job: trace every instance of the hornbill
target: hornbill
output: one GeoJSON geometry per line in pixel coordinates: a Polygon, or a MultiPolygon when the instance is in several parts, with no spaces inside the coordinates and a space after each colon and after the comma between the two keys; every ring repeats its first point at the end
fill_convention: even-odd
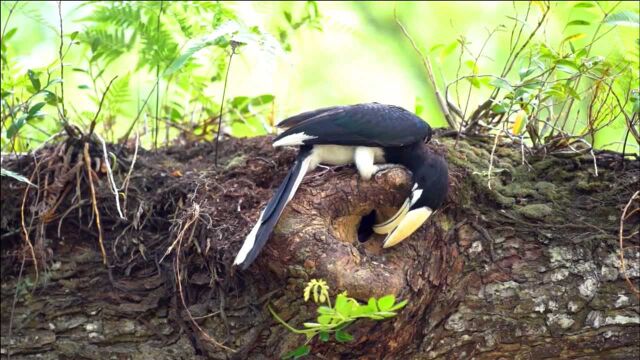
{"type": "Polygon", "coordinates": [[[442,205],[448,189],[448,174],[447,165],[443,157],[432,152],[425,145],[431,138],[432,130],[426,122],[412,113],[400,107],[375,103],[367,103],[347,106],[328,107],[302,113],[281,121],[277,126],[288,129],[274,139],[273,146],[299,146],[299,152],[293,166],[265,208],[260,214],[256,224],[248,235],[233,263],[245,270],[255,259],[264,246],[284,209],[295,193],[305,174],[321,164],[332,165],[343,165],[355,163],[361,177],[368,180],[378,171],[402,164],[411,171],[414,184],[410,195],[399,210],[389,219],[372,227],[374,232],[387,235],[383,247],[387,248],[397,244],[409,236],[424,223],[434,210],[442,205]]]}

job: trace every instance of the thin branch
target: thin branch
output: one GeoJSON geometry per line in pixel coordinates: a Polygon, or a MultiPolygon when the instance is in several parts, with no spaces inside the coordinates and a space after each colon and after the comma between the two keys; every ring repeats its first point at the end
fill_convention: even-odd
{"type": "Polygon", "coordinates": [[[98,117],[101,111],[103,104],[104,101],[109,90],[111,86],[118,76],[116,74],[111,80],[108,84],[100,100],[98,109],[92,120],[90,124],[90,129],[87,135],[87,140],[92,135],[96,125],[98,117]]]}
{"type": "Polygon", "coordinates": [[[9,10],[9,12],[5,21],[2,31],[2,39],[4,39],[7,27],[10,19],[19,1],[14,1],[13,5],[12,6],[9,10]]]}
{"type": "MultiPolygon", "coordinates": [[[[160,90],[158,85],[160,80],[160,66],[159,61],[156,67],[156,94],[155,115],[154,138],[154,149],[158,150],[157,149],[157,142],[159,127],[158,117],[159,111],[159,92],[160,90]]],[[[157,19],[156,40],[157,41],[159,37],[160,25],[161,16],[163,11],[163,6],[164,4],[162,0],[160,2],[160,8],[157,19]]]]}
{"type": "Polygon", "coordinates": [[[455,129],[457,128],[456,123],[450,113],[448,108],[447,103],[437,87],[432,68],[430,61],[428,57],[424,55],[399,19],[396,12],[394,8],[394,19],[396,23],[401,29],[403,34],[410,42],[412,46],[415,51],[419,56],[422,61],[423,66],[428,76],[428,80],[429,80],[433,88],[439,105],[450,128],[455,129]]]}
{"type": "Polygon", "coordinates": [[[61,11],[61,1],[59,1],[58,4],[59,26],[60,34],[59,59],[60,63],[61,81],[60,85],[61,89],[61,99],[60,103],[62,108],[62,118],[63,122],[66,122],[66,111],[64,103],[64,65],[63,58],[64,60],[63,51],[63,47],[64,43],[63,38],[63,21],[61,11]]]}
{"type": "MultiPolygon", "coordinates": [[[[231,48],[231,52],[229,58],[228,66],[226,71],[225,78],[223,86],[223,90],[218,119],[218,126],[215,143],[215,150],[214,163],[217,168],[218,165],[218,150],[220,135],[222,131],[222,118],[224,106],[224,102],[226,94],[228,79],[233,57],[236,53],[236,47],[240,44],[232,40],[230,44],[231,48]]],[[[205,122],[203,126],[203,136],[206,136],[206,128],[207,122],[205,122]]]]}

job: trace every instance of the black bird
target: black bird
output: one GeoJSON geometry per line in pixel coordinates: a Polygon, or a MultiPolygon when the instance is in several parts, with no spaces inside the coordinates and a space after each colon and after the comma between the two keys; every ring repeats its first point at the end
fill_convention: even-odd
{"type": "Polygon", "coordinates": [[[400,107],[375,103],[330,107],[302,113],[284,120],[276,126],[288,129],[274,139],[273,146],[301,146],[294,165],[260,215],[256,224],[245,240],[233,263],[245,270],[255,259],[265,245],[285,206],[294,195],[305,174],[320,164],[335,165],[355,164],[361,176],[367,180],[378,171],[402,164],[412,172],[414,185],[411,194],[396,214],[386,221],[373,226],[375,233],[388,234],[384,242],[385,248],[395,245],[409,236],[426,221],[433,211],[442,205],[448,189],[448,175],[447,164],[443,157],[432,152],[425,145],[431,138],[432,130],[426,122],[412,113],[400,107]]]}

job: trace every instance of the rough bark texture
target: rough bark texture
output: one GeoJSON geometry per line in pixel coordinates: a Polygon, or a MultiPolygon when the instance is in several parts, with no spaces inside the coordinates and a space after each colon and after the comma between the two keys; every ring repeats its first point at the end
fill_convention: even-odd
{"type": "MultiPolygon", "coordinates": [[[[266,249],[247,272],[237,273],[228,267],[240,243],[293,157],[290,150],[271,151],[267,139],[230,142],[224,171],[211,169],[205,160],[210,148],[159,155],[142,154],[141,176],[132,179],[137,201],[130,200],[129,222],[105,220],[105,246],[109,249],[110,269],[103,266],[88,206],[83,215],[74,215],[75,225],[62,223],[62,234],[58,235],[58,220],[44,226],[48,267],[35,290],[33,266],[27,260],[20,275],[24,240],[20,238],[19,209],[24,188],[2,179],[2,356],[14,358],[239,358],[275,358],[305,341],[276,323],[265,308],[268,303],[289,323],[297,326],[313,317],[316,307],[300,300],[304,283],[311,278],[326,278],[334,294],[344,290],[360,300],[391,293],[410,302],[395,318],[383,322],[359,321],[349,328],[355,339],[349,344],[312,342],[314,353],[326,358],[505,359],[576,358],[635,359],[640,356],[640,312],[638,295],[632,291],[624,276],[638,287],[640,254],[636,235],[625,239],[626,272],[621,268],[618,233],[622,209],[638,186],[639,170],[637,161],[619,170],[619,160],[605,154],[599,158],[597,178],[591,156],[530,158],[523,166],[519,149],[499,145],[494,156],[490,188],[487,176],[492,142],[440,140],[449,160],[451,189],[448,201],[416,234],[392,249],[382,249],[380,236],[360,245],[354,237],[359,218],[374,209],[390,215],[409,193],[409,174],[400,168],[378,173],[372,181],[362,181],[352,167],[320,171],[309,175],[284,213],[266,249]],[[212,344],[208,336],[235,350],[230,352],[212,344]],[[247,181],[246,173],[258,174],[247,181]]],[[[625,220],[624,237],[638,231],[640,215],[637,211],[625,220]]],[[[103,213],[114,212],[105,195],[103,213]]],[[[639,207],[635,201],[627,213],[639,207]]]]}

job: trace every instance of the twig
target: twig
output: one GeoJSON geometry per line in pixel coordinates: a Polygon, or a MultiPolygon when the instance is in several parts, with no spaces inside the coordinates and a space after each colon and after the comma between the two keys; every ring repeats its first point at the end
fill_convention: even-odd
{"type": "Polygon", "coordinates": [[[106,252],[103,241],[103,234],[101,226],[100,218],[100,214],[97,205],[97,201],[96,197],[95,190],[92,178],[92,171],[90,162],[89,147],[89,143],[85,141],[84,146],[84,160],[90,189],[92,204],[93,212],[95,216],[95,220],[98,231],[98,236],[99,244],[103,260],[103,264],[107,266],[107,261],[106,252]]]}
{"type": "MultiPolygon", "coordinates": [[[[26,186],[23,196],[21,207],[21,227],[23,234],[25,242],[27,245],[31,254],[34,263],[35,275],[35,283],[37,284],[39,276],[38,264],[38,260],[36,256],[34,247],[29,237],[29,232],[26,227],[25,220],[25,212],[24,212],[26,201],[30,186],[26,186]]],[[[39,168],[39,164],[38,162],[29,180],[32,183],[39,168]]]]}
{"type": "Polygon", "coordinates": [[[158,83],[154,83],[154,85],[150,91],[147,96],[134,119],[126,132],[119,140],[120,142],[124,142],[128,139],[131,132],[132,131],[143,112],[151,96],[158,85],[158,83]]]}
{"type": "MultiPolygon", "coordinates": [[[[158,117],[159,111],[159,93],[160,89],[158,85],[160,80],[160,64],[158,63],[156,67],[156,93],[155,116],[154,139],[154,149],[158,150],[157,149],[157,142],[159,127],[158,117]]],[[[162,0],[160,2],[160,7],[157,19],[156,37],[158,42],[160,27],[160,23],[161,17],[163,10],[163,6],[164,4],[162,0]]]]}
{"type": "MultiPolygon", "coordinates": [[[[226,92],[227,85],[229,73],[231,66],[232,60],[235,53],[236,47],[240,44],[232,40],[230,44],[231,48],[231,52],[229,58],[229,63],[226,71],[225,78],[223,86],[223,90],[218,119],[218,127],[216,136],[215,147],[214,163],[217,168],[218,165],[218,150],[219,140],[222,129],[222,117],[226,92]]],[[[203,128],[203,137],[206,136],[206,132],[207,122],[205,121],[203,128]]]]}
{"type": "Polygon", "coordinates": [[[2,31],[2,39],[4,40],[5,35],[8,24],[11,17],[19,1],[14,1],[13,5],[12,6],[9,10],[9,12],[5,21],[4,24],[2,31]]]}
{"type": "Polygon", "coordinates": [[[457,128],[456,123],[450,113],[448,109],[447,103],[442,95],[438,89],[435,79],[432,68],[429,58],[422,53],[413,39],[408,32],[404,26],[399,20],[397,16],[396,10],[394,8],[394,19],[396,23],[402,31],[404,36],[409,40],[414,50],[418,54],[422,61],[423,66],[426,72],[427,72],[428,78],[433,88],[439,105],[450,128],[455,129],[457,128]]]}
{"type": "Polygon", "coordinates": [[[136,131],[135,147],[133,157],[127,174],[123,182],[122,188],[118,190],[124,189],[124,196],[123,205],[125,214],[127,210],[127,205],[128,189],[130,181],[130,178],[132,174],[135,163],[137,158],[139,146],[139,135],[136,131]]]}
{"type": "Polygon", "coordinates": [[[119,215],[121,219],[126,220],[126,217],[124,216],[120,205],[118,188],[115,183],[111,168],[111,164],[109,162],[108,158],[108,154],[105,141],[100,135],[96,133],[95,135],[100,142],[102,146],[104,162],[106,166],[107,175],[112,192],[115,196],[115,201],[117,210],[119,215]]]}
{"type": "Polygon", "coordinates": [[[87,139],[93,134],[97,121],[97,119],[101,111],[102,106],[108,92],[112,84],[116,79],[119,75],[115,75],[108,84],[101,98],[98,109],[90,125],[90,129],[87,135],[87,139]]]}
{"type": "Polygon", "coordinates": [[[491,189],[491,175],[495,151],[497,147],[498,141],[501,133],[497,132],[495,136],[494,142],[491,153],[490,158],[490,162],[488,172],[488,188],[491,189]]]}
{"type": "Polygon", "coordinates": [[[63,122],[66,122],[66,111],[64,103],[64,68],[63,57],[64,59],[63,52],[63,21],[61,11],[61,1],[58,1],[58,9],[59,21],[60,37],[59,56],[61,77],[61,81],[60,85],[61,89],[61,99],[60,103],[62,108],[62,118],[63,122]]]}
{"type": "Polygon", "coordinates": [[[640,300],[640,292],[630,279],[626,273],[626,267],[624,255],[624,243],[623,239],[624,223],[626,217],[626,213],[629,207],[635,199],[640,193],[640,191],[636,191],[629,200],[624,209],[620,219],[619,238],[620,253],[621,271],[626,281],[630,288],[636,295],[640,300]]]}

